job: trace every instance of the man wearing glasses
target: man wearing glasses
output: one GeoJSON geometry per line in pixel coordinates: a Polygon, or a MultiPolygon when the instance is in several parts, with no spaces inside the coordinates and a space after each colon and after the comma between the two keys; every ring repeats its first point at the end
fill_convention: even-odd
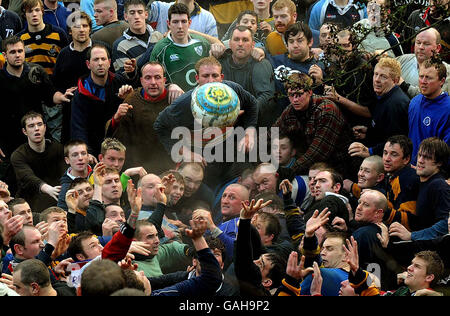
{"type": "Polygon", "coordinates": [[[313,79],[306,74],[300,73],[293,73],[287,79],[285,86],[289,98],[290,104],[283,112],[273,126],[279,128],[279,134],[289,134],[298,139],[303,139],[306,151],[300,155],[291,168],[298,175],[308,174],[309,168],[315,163],[320,161],[329,163],[332,167],[345,176],[354,176],[356,172],[352,173],[352,170],[358,167],[345,150],[340,150],[351,143],[351,130],[339,108],[330,100],[313,93],[313,79]]]}

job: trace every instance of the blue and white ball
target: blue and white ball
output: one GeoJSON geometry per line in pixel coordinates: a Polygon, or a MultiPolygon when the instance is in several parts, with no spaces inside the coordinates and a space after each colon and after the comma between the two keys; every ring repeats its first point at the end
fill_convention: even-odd
{"type": "MultiPolygon", "coordinates": [[[[212,82],[197,87],[192,93],[191,106],[192,113],[196,121],[201,124],[203,133],[207,132],[209,128],[218,128],[223,132],[222,137],[215,137],[214,143],[220,142],[227,138],[232,131],[231,129],[227,129],[227,127],[233,127],[239,115],[240,109],[240,103],[239,98],[234,90],[227,85],[219,82],[212,82]]],[[[214,139],[207,136],[202,139],[204,145],[214,139]]]]}

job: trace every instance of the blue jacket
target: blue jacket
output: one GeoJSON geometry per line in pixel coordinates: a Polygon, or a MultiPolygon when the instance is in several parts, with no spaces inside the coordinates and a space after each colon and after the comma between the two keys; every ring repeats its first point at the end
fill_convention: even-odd
{"type": "Polygon", "coordinates": [[[430,137],[437,137],[445,141],[450,147],[450,98],[447,92],[443,92],[441,95],[431,100],[420,94],[413,98],[410,103],[408,115],[409,121],[409,137],[413,144],[413,150],[411,158],[411,164],[416,166],[418,149],[421,142],[423,140],[430,137]]]}
{"type": "Polygon", "coordinates": [[[65,7],[58,4],[57,8],[58,9],[54,10],[49,9],[44,3],[44,12],[43,19],[45,24],[51,24],[59,27],[65,31],[67,33],[68,33],[67,26],[67,20],[68,16],[73,12],[68,8],[65,8],[65,7]]]}

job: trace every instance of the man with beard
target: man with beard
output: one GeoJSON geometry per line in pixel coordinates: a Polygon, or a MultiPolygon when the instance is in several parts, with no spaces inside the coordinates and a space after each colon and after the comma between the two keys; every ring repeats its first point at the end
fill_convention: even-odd
{"type": "MultiPolygon", "coordinates": [[[[66,91],[67,89],[76,87],[80,77],[89,74],[89,70],[86,65],[86,60],[87,52],[92,43],[90,36],[92,26],[92,22],[89,16],[85,12],[77,11],[68,16],[69,25],[68,32],[72,39],[70,44],[62,49],[57,58],[52,79],[55,86],[58,91],[66,91]]],[[[62,120],[61,143],[65,143],[70,140],[70,122],[71,108],[70,104],[65,104],[62,109],[62,120]]]]}
{"type": "Polygon", "coordinates": [[[287,52],[287,48],[284,40],[283,35],[290,25],[294,24],[297,18],[297,12],[295,3],[290,0],[278,0],[273,4],[272,9],[273,17],[275,21],[275,30],[268,35],[266,39],[266,48],[269,53],[273,56],[283,54],[287,52]]]}
{"type": "Polygon", "coordinates": [[[130,60],[125,63],[125,75],[109,73],[111,61],[108,50],[103,44],[94,43],[87,53],[87,66],[90,70],[90,74],[79,79],[78,86],[78,91],[76,92],[72,101],[71,118],[71,137],[85,141],[88,146],[89,153],[97,157],[100,152],[101,142],[103,141],[105,133],[105,124],[114,114],[122,101],[119,88],[126,84],[132,83],[136,74],[136,63],[130,60]]]}

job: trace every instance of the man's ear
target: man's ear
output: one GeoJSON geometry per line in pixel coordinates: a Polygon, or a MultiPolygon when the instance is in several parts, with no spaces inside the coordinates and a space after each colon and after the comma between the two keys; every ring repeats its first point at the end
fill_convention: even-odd
{"type": "Polygon", "coordinates": [[[24,135],[28,137],[26,130],[23,128],[22,127],[22,131],[24,135]]]}
{"type": "Polygon", "coordinates": [[[35,282],[31,283],[30,285],[32,296],[39,296],[40,290],[40,286],[35,282]]]}
{"type": "Polygon", "coordinates": [[[16,244],[12,247],[14,247],[14,250],[17,255],[22,255],[23,253],[24,247],[22,245],[16,244]]]}
{"type": "Polygon", "coordinates": [[[435,279],[435,275],[433,274],[429,274],[431,275],[426,275],[425,280],[426,282],[430,283],[435,279]]]}
{"type": "Polygon", "coordinates": [[[341,189],[341,183],[334,183],[336,184],[332,187],[336,187],[338,193],[341,189]]]}
{"type": "Polygon", "coordinates": [[[377,177],[377,183],[379,183],[384,180],[385,176],[385,175],[384,173],[380,173],[377,177]]]}

